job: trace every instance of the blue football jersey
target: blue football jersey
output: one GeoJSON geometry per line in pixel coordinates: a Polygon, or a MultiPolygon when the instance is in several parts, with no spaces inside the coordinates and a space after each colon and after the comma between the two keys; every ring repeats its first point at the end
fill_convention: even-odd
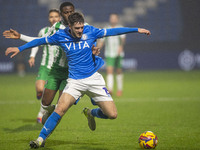
{"type": "Polygon", "coordinates": [[[106,29],[99,29],[89,25],[85,25],[83,30],[83,34],[81,39],[79,38],[74,38],[69,32],[69,28],[67,28],[63,30],[61,29],[57,31],[54,35],[46,37],[46,42],[52,45],[59,45],[63,49],[66,54],[68,60],[69,72],[69,78],[77,79],[81,79],[86,78],[94,74],[97,70],[103,66],[104,62],[102,58],[97,56],[92,55],[92,46],[96,43],[96,39],[104,37],[106,34],[106,29]]]}
{"type": "Polygon", "coordinates": [[[101,38],[105,36],[112,36],[130,33],[137,32],[138,32],[138,28],[119,28],[103,29],[99,29],[92,26],[86,25],[84,28],[82,38],[74,38],[69,32],[69,28],[62,30],[61,29],[57,31],[54,35],[37,39],[34,40],[19,47],[18,48],[20,52],[26,49],[45,44],[58,45],[63,49],[66,54],[68,60],[69,72],[69,78],[77,79],[81,79],[86,78],[94,74],[104,63],[104,61],[100,57],[92,55],[92,47],[96,41],[96,39],[101,38]]]}

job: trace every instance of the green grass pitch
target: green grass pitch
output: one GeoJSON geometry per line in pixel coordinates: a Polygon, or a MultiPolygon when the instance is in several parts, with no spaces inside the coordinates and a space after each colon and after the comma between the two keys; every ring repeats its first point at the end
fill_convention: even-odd
{"type": "MultiPolygon", "coordinates": [[[[140,149],[138,142],[139,135],[145,131],[153,131],[158,137],[158,145],[155,149],[162,150],[193,150],[200,149],[200,71],[185,72],[179,71],[151,71],[147,72],[141,72],[125,73],[124,78],[124,89],[123,96],[118,98],[114,95],[113,97],[118,109],[118,118],[115,120],[108,120],[96,119],[97,127],[96,131],[90,131],[87,125],[87,120],[81,112],[84,107],[94,108],[90,102],[88,96],[83,97],[77,106],[73,106],[62,119],[60,123],[47,141],[44,149],[51,150],[62,150],[60,149],[71,150],[127,150],[140,149]]],[[[35,75],[31,74],[21,78],[16,75],[0,75],[0,150],[23,150],[29,149],[29,141],[37,138],[42,127],[42,125],[36,123],[36,117],[41,103],[35,97],[35,75]]],[[[56,103],[57,99],[53,102],[56,103]]]]}

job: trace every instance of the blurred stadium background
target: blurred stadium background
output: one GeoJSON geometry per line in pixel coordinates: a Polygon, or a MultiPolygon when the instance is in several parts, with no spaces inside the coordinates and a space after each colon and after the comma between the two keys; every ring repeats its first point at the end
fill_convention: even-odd
{"type": "MultiPolygon", "coordinates": [[[[128,70],[183,70],[187,71],[200,69],[200,21],[199,17],[200,11],[199,7],[200,5],[200,1],[196,0],[116,0],[69,0],[76,6],[76,11],[80,11],[85,15],[86,21],[90,24],[98,27],[102,27],[107,24],[110,13],[115,13],[119,14],[121,18],[121,22],[124,26],[137,27],[141,27],[149,29],[152,33],[152,37],[147,37],[142,35],[132,34],[127,35],[127,38],[125,48],[125,55],[124,68],[128,70]]],[[[48,10],[52,8],[59,8],[59,5],[65,0],[0,0],[0,31],[1,33],[5,30],[12,28],[26,35],[37,36],[39,30],[45,26],[48,26],[48,10]]],[[[39,52],[36,61],[36,67],[31,69],[28,65],[28,60],[30,51],[27,51],[13,59],[12,60],[4,56],[4,52],[7,47],[14,46],[19,46],[25,43],[19,40],[5,39],[1,34],[0,47],[0,74],[16,72],[17,63],[24,62],[26,72],[37,72],[40,63],[40,59],[42,51],[39,52]]],[[[100,54],[103,58],[103,53],[100,54]]]]}
{"type": "MultiPolygon", "coordinates": [[[[126,39],[124,68],[126,71],[124,81],[124,89],[122,97],[117,97],[113,95],[119,114],[118,119],[111,121],[96,119],[99,128],[94,132],[89,132],[85,117],[80,113],[84,107],[94,107],[90,102],[88,97],[84,96],[79,105],[70,109],[69,114],[65,115],[56,130],[46,143],[46,149],[51,150],[69,149],[90,150],[130,150],[139,148],[138,142],[138,138],[141,133],[147,130],[153,131],[158,136],[159,142],[157,149],[162,150],[195,150],[199,149],[200,145],[199,141],[200,137],[200,94],[199,90],[200,76],[200,21],[199,17],[200,11],[200,0],[67,0],[72,2],[75,6],[77,11],[81,11],[85,15],[86,21],[90,24],[98,27],[102,27],[107,24],[110,13],[115,13],[119,14],[121,18],[121,22],[124,26],[137,27],[141,27],[149,29],[153,34],[149,37],[144,35],[132,34],[128,34],[126,39]]],[[[32,36],[37,36],[40,29],[48,25],[48,11],[52,8],[59,8],[59,5],[65,0],[0,0],[0,106],[0,150],[23,149],[28,149],[28,145],[29,141],[38,136],[42,126],[36,123],[36,116],[40,107],[40,102],[35,99],[35,78],[39,67],[42,50],[37,54],[35,67],[30,68],[28,62],[30,51],[25,51],[12,59],[3,55],[7,47],[23,45],[25,43],[19,40],[5,39],[2,35],[3,31],[11,28],[15,29],[21,33],[32,36]],[[18,64],[24,64],[27,75],[23,78],[16,75],[18,64]]],[[[54,101],[56,104],[57,96],[54,101]]],[[[103,57],[103,51],[100,55],[103,57]]]]}

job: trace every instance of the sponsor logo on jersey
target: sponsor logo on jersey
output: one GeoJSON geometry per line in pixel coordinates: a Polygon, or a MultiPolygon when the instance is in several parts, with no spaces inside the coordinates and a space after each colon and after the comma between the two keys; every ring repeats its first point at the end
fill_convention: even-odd
{"type": "Polygon", "coordinates": [[[88,45],[87,41],[82,41],[78,42],[75,42],[77,43],[73,42],[67,43],[65,45],[68,50],[72,50],[72,49],[76,50],[76,48],[81,49],[90,48],[89,43],[88,45]]]}
{"type": "Polygon", "coordinates": [[[87,40],[87,38],[88,38],[86,34],[83,34],[82,37],[83,40],[87,40]]]}

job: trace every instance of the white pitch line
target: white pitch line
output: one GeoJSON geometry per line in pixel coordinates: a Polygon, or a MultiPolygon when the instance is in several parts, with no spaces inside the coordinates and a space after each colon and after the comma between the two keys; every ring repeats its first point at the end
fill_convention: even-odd
{"type": "MultiPolygon", "coordinates": [[[[160,101],[187,101],[193,100],[197,101],[198,99],[200,102],[200,97],[159,97],[155,98],[114,98],[114,101],[117,102],[141,102],[160,101]]],[[[15,105],[20,104],[37,104],[41,102],[34,100],[19,101],[7,100],[3,100],[5,101],[0,101],[0,105],[17,104],[15,105]]],[[[81,99],[79,103],[81,103],[88,102],[89,98],[82,100],[81,99]]]]}

